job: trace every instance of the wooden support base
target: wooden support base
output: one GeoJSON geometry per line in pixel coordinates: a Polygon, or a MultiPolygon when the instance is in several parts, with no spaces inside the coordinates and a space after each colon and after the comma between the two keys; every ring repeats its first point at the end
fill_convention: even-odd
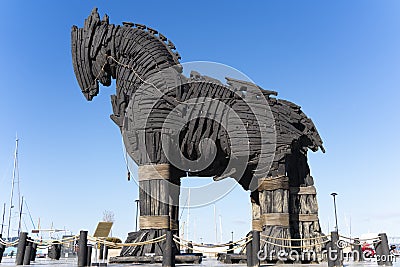
{"type": "MultiPolygon", "coordinates": [[[[160,242],[139,246],[123,247],[120,254],[121,257],[141,256],[145,256],[146,254],[153,253],[157,256],[162,256],[163,254],[165,241],[160,241],[160,242]]],[[[162,236],[166,234],[166,230],[160,229],[144,229],[137,232],[133,232],[129,233],[127,239],[124,243],[132,243],[143,242],[151,240],[162,236]]],[[[177,247],[175,242],[173,242],[173,248],[176,254],[179,252],[179,248],[177,247]]],[[[178,233],[173,233],[176,234],[178,233]]]]}

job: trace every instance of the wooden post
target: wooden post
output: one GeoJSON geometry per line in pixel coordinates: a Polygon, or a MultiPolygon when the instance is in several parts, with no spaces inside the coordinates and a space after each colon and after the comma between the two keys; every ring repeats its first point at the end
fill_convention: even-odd
{"type": "Polygon", "coordinates": [[[233,241],[230,241],[229,244],[228,248],[230,249],[227,251],[227,254],[234,254],[234,248],[233,250],[234,246],[234,245],[233,241]]]}
{"type": "Polygon", "coordinates": [[[31,261],[35,261],[36,257],[37,249],[37,245],[38,244],[34,243],[32,245],[31,255],[31,259],[30,259],[31,261]]]}
{"type": "Polygon", "coordinates": [[[331,231],[331,240],[330,245],[328,248],[327,259],[328,257],[328,267],[343,267],[343,253],[342,249],[338,247],[339,236],[337,231],[333,231],[332,233],[331,231]]]}
{"type": "Polygon", "coordinates": [[[282,251],[289,252],[290,241],[291,237],[289,218],[289,179],[285,176],[278,176],[259,179],[259,200],[261,208],[261,217],[263,228],[262,233],[266,236],[273,237],[267,241],[269,241],[278,245],[267,244],[262,244],[265,249],[264,254],[269,255],[268,257],[276,255],[282,251]],[[279,239],[274,239],[275,237],[279,239]]]}
{"type": "MultiPolygon", "coordinates": [[[[129,242],[141,242],[159,237],[165,234],[168,228],[172,231],[172,234],[178,234],[179,224],[178,220],[179,216],[180,177],[184,174],[169,164],[150,164],[139,166],[139,192],[140,214],[139,221],[140,231],[130,234],[132,238],[128,237],[129,242]]],[[[124,247],[121,252],[121,256],[143,256],[149,253],[154,253],[158,256],[163,255],[163,249],[161,243],[157,243],[134,247],[124,247]]],[[[174,250],[178,250],[177,246],[174,242],[172,245],[174,250]]]]}
{"type": "Polygon", "coordinates": [[[356,262],[360,262],[364,261],[364,256],[362,251],[362,247],[359,238],[354,238],[354,242],[355,244],[352,249],[353,249],[353,261],[356,262]]]}
{"type": "Polygon", "coordinates": [[[50,249],[49,250],[48,256],[52,259],[57,260],[59,260],[61,256],[61,244],[52,244],[50,249]]]}
{"type": "Polygon", "coordinates": [[[103,259],[107,261],[108,257],[108,247],[106,244],[104,247],[103,259]]]}
{"type": "Polygon", "coordinates": [[[21,232],[19,236],[19,240],[17,249],[17,253],[15,261],[16,265],[23,265],[23,262],[25,253],[26,245],[28,237],[28,233],[26,232],[21,232]]]}
{"type": "Polygon", "coordinates": [[[390,253],[389,247],[388,240],[386,233],[380,233],[379,235],[380,241],[374,243],[375,248],[377,256],[377,261],[378,265],[383,266],[383,265],[387,266],[391,266],[393,265],[392,261],[392,257],[393,257],[390,253]]]}
{"type": "Polygon", "coordinates": [[[104,258],[103,254],[104,256],[104,244],[100,244],[99,255],[99,260],[103,260],[104,258]]]}
{"type": "Polygon", "coordinates": [[[0,245],[0,263],[1,263],[4,251],[5,251],[5,245],[1,244],[0,245]]]}
{"type": "Polygon", "coordinates": [[[88,232],[86,231],[80,231],[79,245],[78,258],[78,266],[81,267],[87,266],[87,257],[88,253],[87,244],[87,238],[88,232]]]}
{"type": "Polygon", "coordinates": [[[61,256],[61,252],[62,244],[55,244],[56,258],[56,260],[59,260],[61,256]]]}
{"type": "Polygon", "coordinates": [[[291,235],[293,239],[305,239],[301,241],[291,241],[292,246],[304,246],[304,249],[299,249],[300,254],[303,250],[313,251],[317,255],[321,255],[322,251],[322,245],[318,245],[323,241],[318,215],[318,205],[316,195],[316,188],[312,185],[309,186],[299,186],[290,187],[290,196],[289,201],[290,217],[291,235]],[[317,238],[315,239],[309,239],[311,238],[317,238]]]}
{"type": "Polygon", "coordinates": [[[175,267],[175,252],[173,248],[173,235],[171,230],[167,230],[166,233],[166,238],[164,246],[163,256],[162,265],[164,267],[175,267]]]}
{"type": "Polygon", "coordinates": [[[257,204],[255,200],[251,197],[252,211],[252,230],[255,231],[262,231],[262,227],[263,225],[261,217],[261,206],[258,204],[257,204]]]}
{"type": "Polygon", "coordinates": [[[253,230],[252,233],[253,238],[252,241],[252,263],[253,265],[251,266],[260,266],[260,261],[258,258],[258,253],[260,250],[260,232],[258,231],[253,230]]]}
{"type": "MultiPolygon", "coordinates": [[[[252,241],[246,244],[246,251],[247,261],[247,265],[248,267],[252,267],[253,265],[253,259],[252,255],[253,251],[252,246],[252,241]]],[[[252,237],[252,233],[251,231],[248,235],[247,233],[247,237],[251,238],[252,237]]]]}
{"type": "Polygon", "coordinates": [[[93,246],[89,245],[87,247],[87,266],[91,266],[92,251],[92,247],[93,246]]]}
{"type": "Polygon", "coordinates": [[[24,255],[23,261],[23,265],[30,265],[31,258],[32,244],[31,242],[27,242],[27,244],[24,255]]]}
{"type": "Polygon", "coordinates": [[[188,254],[192,254],[193,252],[193,245],[192,241],[189,241],[188,244],[188,249],[187,247],[186,251],[188,254]]]}
{"type": "MultiPolygon", "coordinates": [[[[5,251],[5,245],[4,244],[0,244],[0,263],[1,263],[4,251],[5,251]]],[[[2,235],[0,232],[0,238],[2,241],[2,235]]]]}

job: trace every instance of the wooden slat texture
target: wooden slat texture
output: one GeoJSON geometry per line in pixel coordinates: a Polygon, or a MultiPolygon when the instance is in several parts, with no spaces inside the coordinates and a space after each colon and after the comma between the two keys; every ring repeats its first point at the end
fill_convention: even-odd
{"type": "Polygon", "coordinates": [[[252,222],[252,230],[261,231],[262,231],[262,228],[263,224],[261,219],[253,219],[252,222]]]}
{"type": "Polygon", "coordinates": [[[290,194],[295,195],[315,195],[317,194],[316,190],[314,186],[309,186],[305,187],[290,187],[290,194]]]}
{"type": "Polygon", "coordinates": [[[155,164],[153,165],[143,165],[138,168],[139,181],[164,179],[168,180],[170,175],[170,169],[169,171],[170,165],[168,164],[155,164]]]}
{"type": "Polygon", "coordinates": [[[288,227],[289,225],[289,214],[279,213],[271,213],[267,214],[262,214],[261,216],[263,225],[268,226],[283,226],[288,227]]]}
{"type": "Polygon", "coordinates": [[[319,214],[291,214],[290,217],[290,221],[297,222],[312,222],[317,221],[319,220],[318,215],[319,214]]]}
{"type": "Polygon", "coordinates": [[[169,227],[169,217],[168,215],[160,216],[161,215],[157,216],[153,215],[155,216],[140,216],[139,219],[139,224],[141,229],[168,229],[169,227]]]}
{"type": "Polygon", "coordinates": [[[263,178],[259,179],[259,185],[258,190],[261,191],[265,191],[263,190],[270,191],[271,191],[279,189],[289,189],[289,178],[285,176],[281,176],[283,177],[267,178],[263,178]]]}

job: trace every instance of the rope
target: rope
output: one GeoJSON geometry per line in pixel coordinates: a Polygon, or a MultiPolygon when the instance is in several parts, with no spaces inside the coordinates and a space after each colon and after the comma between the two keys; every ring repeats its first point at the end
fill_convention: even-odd
{"type": "Polygon", "coordinates": [[[53,244],[68,244],[71,242],[79,239],[79,236],[77,235],[71,237],[67,237],[63,239],[50,239],[46,240],[40,239],[28,239],[28,241],[39,245],[50,246],[53,244]]]}
{"type": "Polygon", "coordinates": [[[262,241],[268,244],[284,248],[299,249],[308,248],[317,246],[322,245],[328,242],[330,242],[330,240],[326,240],[318,243],[315,243],[311,245],[294,246],[288,245],[284,245],[271,242],[264,239],[259,240],[262,241]]]}
{"type": "Polygon", "coordinates": [[[287,241],[304,241],[315,240],[320,239],[325,237],[327,238],[331,236],[329,235],[322,235],[318,237],[304,238],[298,238],[300,239],[294,238],[285,238],[270,236],[262,234],[260,234],[260,236],[268,239],[282,240],[287,241]]]}
{"type": "Polygon", "coordinates": [[[126,243],[124,244],[111,242],[104,239],[93,237],[89,236],[88,239],[89,240],[93,242],[98,242],[108,246],[116,247],[117,248],[128,247],[137,246],[141,246],[149,244],[157,243],[162,241],[166,239],[166,235],[165,235],[160,236],[160,237],[145,241],[133,243],[126,243]]]}
{"type": "MultiPolygon", "coordinates": [[[[94,83],[92,86],[95,86],[97,81],[99,80],[101,74],[105,71],[104,68],[108,63],[107,60],[110,59],[112,60],[119,65],[132,71],[137,78],[142,82],[145,84],[149,85],[154,88],[162,94],[160,95],[164,95],[157,86],[156,86],[152,83],[145,80],[139,75],[134,68],[128,65],[124,64],[113,57],[109,55],[106,55],[106,61],[101,68],[101,69],[95,78],[94,83]]],[[[181,104],[192,105],[202,104],[213,101],[214,100],[231,100],[231,98],[216,98],[212,99],[209,99],[205,101],[200,102],[190,103],[179,101],[175,99],[175,101],[176,101],[181,104]]],[[[86,91],[88,90],[92,87],[88,87],[83,90],[86,91]]],[[[192,81],[195,82],[204,82],[202,81],[192,81]]]]}
{"type": "Polygon", "coordinates": [[[359,241],[359,242],[366,241],[372,241],[370,240],[374,241],[381,240],[379,236],[370,238],[362,239],[358,239],[344,236],[340,235],[338,236],[340,237],[348,240],[359,241]]]}
{"type": "MultiPolygon", "coordinates": [[[[139,246],[156,243],[160,242],[164,240],[166,235],[165,235],[160,236],[160,237],[145,241],[141,242],[132,243],[128,243],[124,244],[111,242],[104,239],[88,236],[88,240],[94,242],[99,242],[111,247],[115,247],[118,248],[122,247],[139,246]]],[[[54,244],[68,244],[73,241],[78,240],[79,240],[79,236],[72,236],[74,237],[70,237],[59,240],[54,239],[48,240],[28,239],[28,241],[44,247],[49,247],[54,244]]],[[[17,240],[13,242],[7,242],[2,239],[0,239],[0,244],[2,244],[8,246],[13,246],[17,244],[18,244],[19,240],[17,240]]]]}
{"type": "MultiPolygon", "coordinates": [[[[208,251],[206,252],[215,253],[221,253],[231,251],[236,249],[241,248],[245,246],[250,242],[252,241],[252,238],[249,238],[245,243],[232,247],[234,248],[229,248],[224,250],[218,251],[208,251]]],[[[191,249],[195,251],[202,252],[204,252],[204,250],[198,249],[193,247],[189,247],[186,243],[180,242],[179,239],[175,238],[173,240],[177,243],[187,248],[191,249]]],[[[217,247],[211,246],[208,248],[215,248],[217,247]]]]}
{"type": "MultiPolygon", "coordinates": [[[[141,242],[132,243],[128,243],[124,244],[111,242],[101,238],[94,237],[88,236],[88,240],[97,243],[101,243],[106,245],[110,247],[120,248],[122,247],[139,246],[156,243],[165,240],[165,235],[164,235],[157,238],[141,242]]],[[[74,237],[70,237],[59,240],[53,240],[55,239],[47,240],[40,240],[28,239],[28,241],[44,247],[49,247],[54,244],[62,244],[64,245],[76,240],[79,240],[79,236],[72,236],[74,237]]],[[[16,245],[18,242],[18,240],[11,243],[6,243],[2,240],[0,238],[0,243],[8,246],[12,245],[16,245]]]]}
{"type": "Polygon", "coordinates": [[[8,242],[2,239],[0,239],[0,244],[7,246],[5,247],[15,246],[17,243],[18,245],[19,239],[16,240],[12,242],[8,242]]]}
{"type": "Polygon", "coordinates": [[[234,244],[237,244],[245,240],[250,239],[247,237],[245,237],[235,242],[220,244],[206,245],[192,242],[179,237],[180,236],[174,235],[174,238],[177,239],[178,239],[187,243],[191,242],[194,246],[203,247],[211,248],[224,247],[234,244]]]}

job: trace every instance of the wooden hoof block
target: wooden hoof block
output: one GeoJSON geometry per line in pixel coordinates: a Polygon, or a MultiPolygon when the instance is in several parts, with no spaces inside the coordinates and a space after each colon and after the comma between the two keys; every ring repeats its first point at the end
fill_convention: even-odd
{"type": "MultiPolygon", "coordinates": [[[[164,247],[165,240],[154,243],[147,244],[140,246],[127,246],[122,248],[120,255],[122,257],[141,256],[145,256],[146,254],[153,253],[157,256],[162,256],[164,247]]],[[[125,243],[133,243],[149,241],[162,236],[167,232],[163,229],[144,229],[146,230],[141,230],[137,232],[133,232],[129,233],[125,243]]],[[[175,251],[179,251],[176,245],[173,241],[173,248],[175,251]]]]}

